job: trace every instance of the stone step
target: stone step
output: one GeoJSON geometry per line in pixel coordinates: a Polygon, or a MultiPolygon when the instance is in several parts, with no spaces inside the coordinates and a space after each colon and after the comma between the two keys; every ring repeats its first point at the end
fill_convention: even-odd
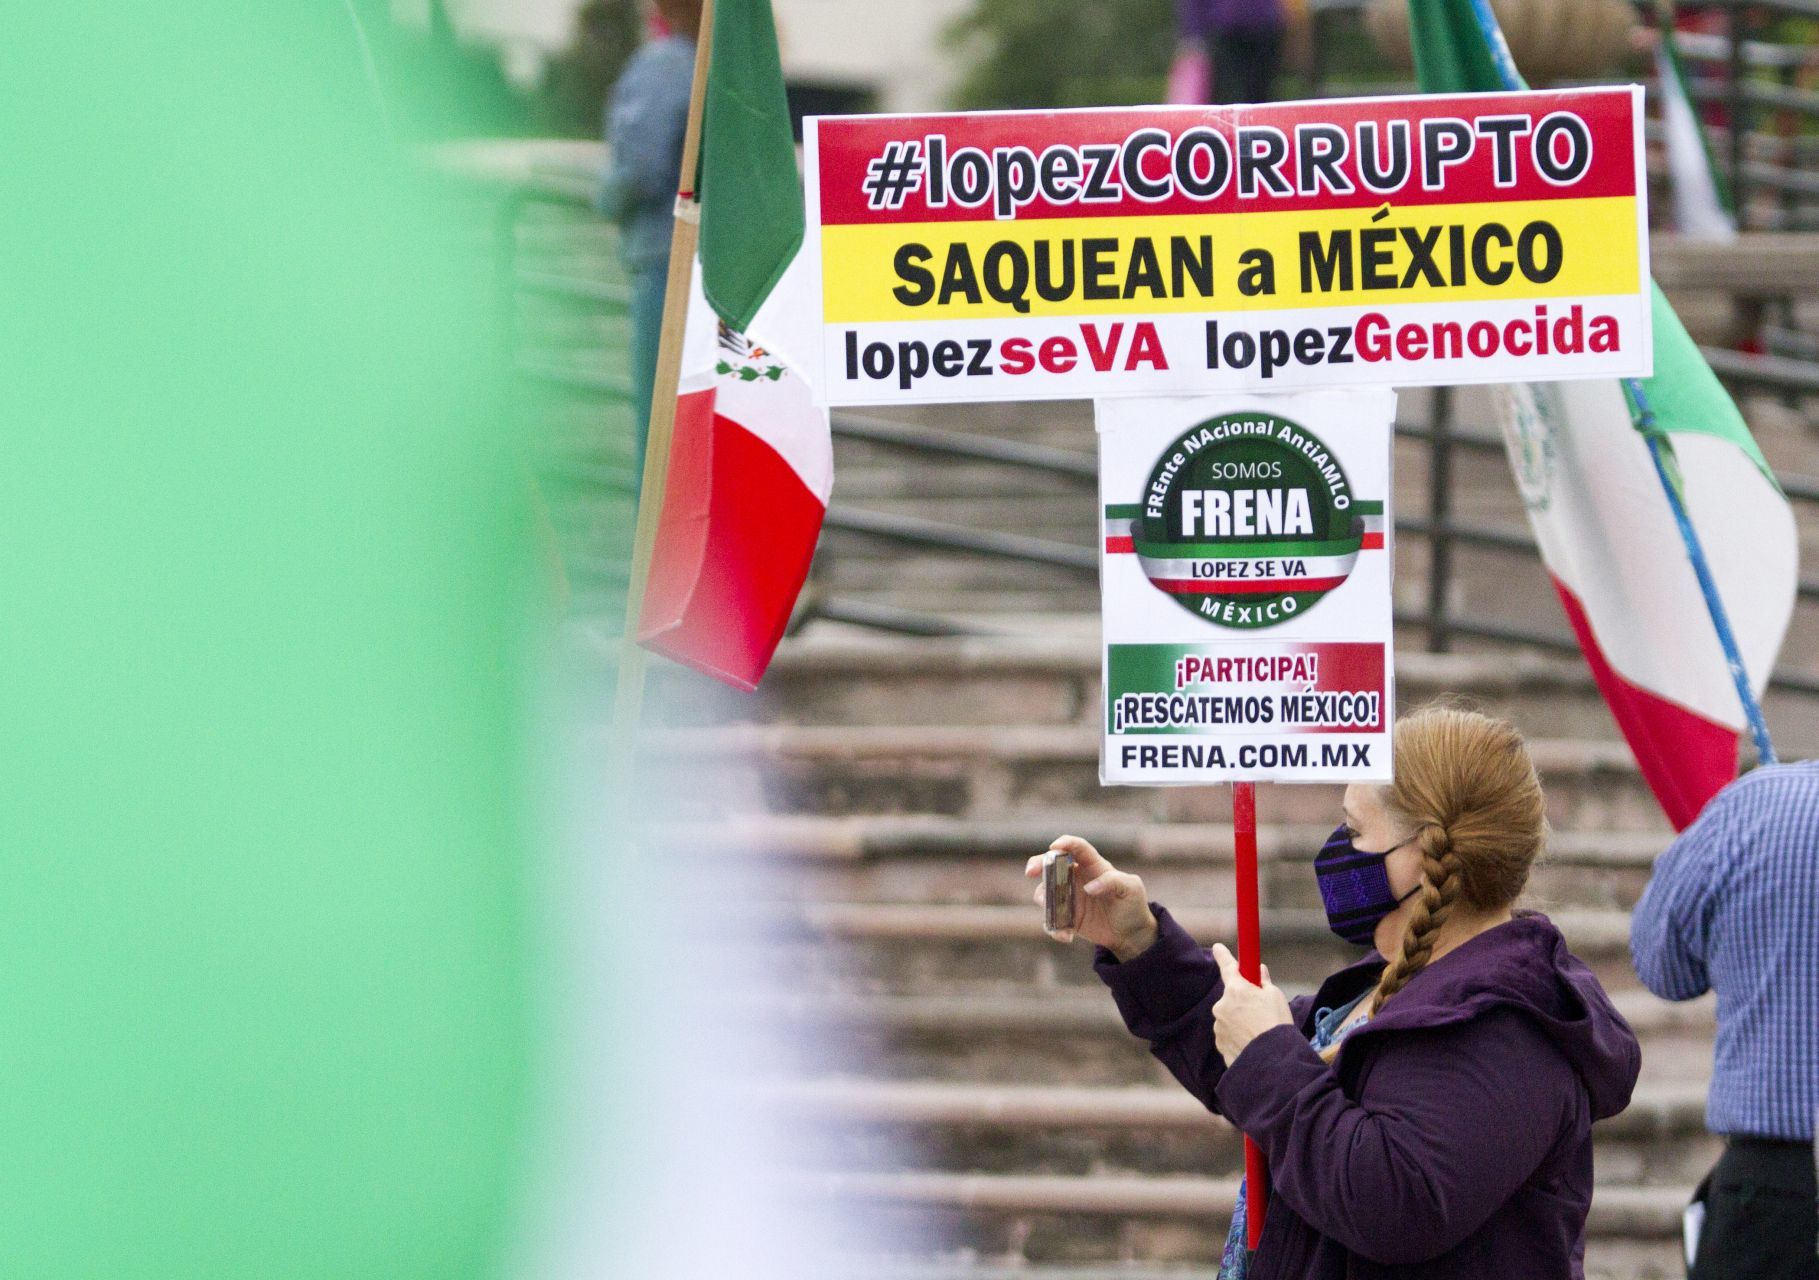
{"type": "MultiPolygon", "coordinates": [[[[679,851],[724,858],[769,859],[843,865],[896,860],[1013,860],[1020,873],[1024,858],[1047,849],[1053,837],[1079,826],[1101,852],[1125,869],[1229,867],[1233,828],[1228,821],[1157,822],[1084,808],[998,818],[913,813],[828,816],[804,814],[743,815],[733,820],[659,822],[648,831],[679,851]]],[[[1672,832],[1553,829],[1542,861],[1567,866],[1628,871],[1648,867],[1672,838],[1672,832]]],[[[1259,862],[1302,867],[1333,831],[1325,819],[1310,823],[1262,821],[1257,832],[1259,862]]]]}
{"type": "MultiPolygon", "coordinates": [[[[896,1231],[932,1252],[971,1260],[981,1258],[1096,1265],[1139,1259],[1147,1266],[1176,1262],[1204,1265],[1218,1258],[1234,1207],[1237,1183],[1234,1178],[959,1174],[922,1172],[802,1173],[786,1176],[783,1185],[803,1197],[859,1215],[854,1225],[896,1231]]],[[[1587,1223],[1587,1280],[1668,1280],[1678,1259],[1680,1219],[1691,1188],[1603,1186],[1595,1192],[1587,1223]]]]}
{"type": "MultiPolygon", "coordinates": [[[[1004,1175],[929,1173],[826,1173],[802,1171],[789,1176],[798,1189],[814,1194],[865,1200],[893,1201],[989,1211],[1171,1217],[1218,1220],[1221,1238],[1235,1206],[1237,1178],[1151,1177],[1124,1175],[1004,1175]]],[[[1596,1188],[1587,1223],[1587,1236],[1594,1238],[1671,1238],[1680,1235],[1682,1213],[1693,1187],[1601,1185],[1596,1188]]]]}
{"type": "MultiPolygon", "coordinates": [[[[985,586],[970,584],[942,585],[884,572],[882,565],[878,571],[856,575],[839,568],[811,581],[828,600],[873,604],[939,619],[962,628],[957,634],[988,637],[1003,634],[1041,635],[1048,619],[1059,620],[1088,613],[1098,602],[1096,588],[1057,569],[1046,572],[1041,581],[1029,577],[1014,585],[985,586]]],[[[820,632],[821,621],[810,622],[810,633],[820,632]]]]}
{"type": "Polygon", "coordinates": [[[1072,448],[1090,454],[1097,450],[1092,404],[1087,401],[1014,402],[1002,401],[960,405],[901,406],[889,409],[869,408],[858,411],[869,417],[929,425],[981,435],[1002,437],[1072,448]]]}
{"type": "MultiPolygon", "coordinates": [[[[1161,1066],[1125,1028],[1108,994],[1095,982],[1086,988],[1018,987],[962,978],[903,994],[865,990],[746,992],[726,1005],[724,1017],[749,1019],[763,1028],[788,1028],[788,1035],[753,1036],[752,1041],[769,1045],[769,1057],[753,1068],[773,1075],[805,1077],[829,1072],[875,1079],[1020,1085],[1043,1081],[1106,1086],[1175,1085],[1161,1066]]],[[[1711,998],[1685,1003],[1663,1002],[1644,990],[1616,990],[1611,997],[1643,1045],[1643,1082],[1650,1087],[1694,1089],[1709,1081],[1714,1020],[1711,998]]],[[[1311,994],[1314,983],[1283,980],[1290,995],[1311,994]]],[[[1087,965],[1083,949],[1068,956],[1076,973],[1087,965]]]]}
{"type": "MultiPolygon", "coordinates": [[[[648,838],[671,854],[771,864],[771,885],[793,897],[833,901],[1024,904],[1030,897],[1023,863],[1065,830],[1083,834],[1121,869],[1144,875],[1150,891],[1176,902],[1229,907],[1233,896],[1232,827],[1225,823],[1150,824],[1084,814],[1002,819],[905,815],[823,816],[762,815],[731,820],[672,824],[652,829],[648,838]]],[[[1647,883],[1654,859],[1668,843],[1666,833],[1560,831],[1552,834],[1546,855],[1536,867],[1523,902],[1537,909],[1608,907],[1630,910],[1647,883]]],[[[1331,833],[1330,825],[1267,825],[1257,833],[1264,904],[1311,908],[1320,905],[1310,860],[1331,833]]]]}
{"type": "MultiPolygon", "coordinates": [[[[901,541],[858,530],[831,528],[825,532],[816,557],[815,574],[830,582],[859,589],[882,590],[900,586],[943,587],[957,591],[1060,589],[1075,585],[1090,588],[1096,603],[1097,578],[1094,572],[1040,562],[985,555],[901,541]]],[[[1060,537],[1044,532],[1045,540],[1090,552],[1093,546],[1090,536],[1060,537]]],[[[989,523],[975,526],[990,529],[989,523]]]]}
{"type": "MultiPolygon", "coordinates": [[[[1054,947],[1041,928],[1041,916],[1032,903],[1009,905],[937,904],[815,901],[749,904],[747,917],[754,925],[857,942],[921,941],[1011,943],[1042,942],[1054,947]]],[[[1587,960],[1628,953],[1629,916],[1620,910],[1566,910],[1550,916],[1576,954],[1587,960]]],[[[1323,911],[1276,907],[1261,914],[1265,946],[1274,939],[1284,947],[1345,947],[1328,929],[1323,911]]],[[[1234,931],[1234,913],[1229,907],[1185,905],[1170,912],[1185,930],[1197,937],[1224,938],[1234,931]]],[[[1356,952],[1339,952],[1341,959],[1356,958],[1356,952]]]]}
{"type": "MultiPolygon", "coordinates": [[[[1027,989],[964,982],[944,992],[903,994],[857,993],[825,994],[778,990],[742,993],[727,1012],[800,1028],[806,1037],[881,1033],[986,1041],[1017,1036],[1051,1040],[1070,1050],[1084,1038],[1105,1035],[1127,1048],[1141,1047],[1128,1033],[1108,994],[1096,984],[1089,990],[1027,989]]],[[[1686,1002],[1665,1001],[1640,988],[1612,992],[1613,1003],[1641,1040],[1678,1036],[1710,1037],[1715,1027],[1715,1001],[1710,995],[1686,1002]]],[[[1292,996],[1312,993],[1312,985],[1283,981],[1283,989],[1292,996]]]]}
{"type": "MultiPolygon", "coordinates": [[[[1040,914],[1031,903],[1021,906],[757,901],[737,904],[703,904],[706,927],[737,942],[762,943],[774,971],[789,973],[805,992],[855,991],[903,993],[945,989],[956,983],[986,982],[1028,987],[1096,986],[1086,944],[1059,945],[1042,933],[1040,914]]],[[[1262,912],[1263,953],[1277,982],[1310,986],[1356,959],[1359,954],[1332,935],[1320,910],[1273,908],[1262,912]]],[[[1559,911],[1552,916],[1571,948],[1612,992],[1639,987],[1628,957],[1628,916],[1618,910],[1559,911]]],[[[1235,916],[1230,909],[1184,905],[1170,911],[1188,932],[1204,942],[1235,937],[1235,916]]]]}
{"type": "MultiPolygon", "coordinates": [[[[859,594],[933,612],[1003,612],[1007,610],[1091,614],[1097,611],[1099,597],[1096,575],[1073,566],[1034,560],[1024,561],[935,547],[916,546],[886,539],[868,531],[830,528],[824,532],[812,571],[812,580],[841,594],[859,594]]],[[[1053,531],[1038,531],[1046,555],[1077,556],[1094,554],[1089,541],[1054,536],[1053,531]]]]}
{"type": "MultiPolygon", "coordinates": [[[[1111,1262],[1094,1265],[1040,1263],[1021,1259],[982,1261],[969,1257],[950,1259],[917,1259],[888,1256],[847,1255],[838,1260],[839,1273],[854,1280],[1217,1280],[1218,1267],[1191,1265],[1170,1266],[1131,1262],[1111,1262]]],[[[1663,1240],[1635,1241],[1598,1240],[1586,1262],[1586,1280],[1683,1280],[1684,1268],[1674,1243],[1663,1240]]]]}
{"type": "MultiPolygon", "coordinates": [[[[910,813],[1005,816],[1082,809],[1162,821],[1216,821],[1229,814],[1229,798],[1217,787],[1102,788],[1098,776],[1099,735],[1086,725],[742,725],[656,731],[644,739],[643,760],[653,779],[704,768],[747,772],[753,785],[698,795],[677,817],[692,818],[758,811],[831,814],[910,813]]],[[[1560,828],[1586,830],[1649,830],[1660,828],[1659,811],[1622,741],[1531,739],[1530,748],[1548,793],[1550,819],[1560,828]]],[[[1259,789],[1259,820],[1314,825],[1332,822],[1340,807],[1336,787],[1278,786],[1259,789]]]]}
{"type": "Polygon", "coordinates": [[[1180,1266],[1154,1266],[1132,1263],[1112,1263],[1100,1266],[1058,1266],[1028,1263],[1020,1260],[1014,1263],[985,1263],[968,1260],[944,1261],[882,1256],[844,1255],[837,1260],[840,1274],[855,1280],[1217,1280],[1217,1269],[1180,1266]]]}
{"type": "MultiPolygon", "coordinates": [[[[756,1086],[755,1102],[794,1130],[816,1133],[817,1162],[845,1170],[889,1168],[904,1150],[914,1150],[921,1169],[994,1174],[1111,1174],[1239,1176],[1243,1169],[1242,1135],[1175,1084],[1130,1087],[827,1078],[795,1079],[756,1086]]],[[[1626,1111],[1595,1126],[1595,1168],[1601,1185],[1690,1187],[1703,1177],[1723,1148],[1704,1128],[1704,1087],[1683,1085],[1639,1090],[1626,1111]]]]}
{"type": "MultiPolygon", "coordinates": [[[[901,449],[842,439],[836,436],[834,502],[870,507],[884,500],[944,498],[969,500],[976,514],[988,517],[1001,499],[1044,499],[1069,515],[1075,526],[1084,525],[1089,533],[1096,530],[1094,480],[997,462],[945,459],[938,468],[917,463],[916,456],[901,449]]],[[[1083,455],[1090,466],[1092,455],[1083,455]]]]}
{"type": "Polygon", "coordinates": [[[1091,548],[1101,531],[1093,499],[1089,495],[1003,492],[980,494],[952,493],[940,490],[860,497],[843,491],[833,500],[842,508],[929,519],[961,527],[1005,531],[1059,541],[1091,548]]]}
{"type": "MultiPolygon", "coordinates": [[[[1031,1261],[1020,1255],[991,1254],[983,1262],[971,1248],[948,1258],[914,1258],[901,1256],[850,1254],[838,1258],[838,1273],[853,1280],[1217,1280],[1218,1268],[1200,1259],[1179,1265],[1124,1261],[1080,1264],[1031,1261]]],[[[1666,1239],[1632,1240],[1595,1240],[1585,1263],[1585,1280],[1683,1280],[1685,1269],[1677,1243],[1666,1239]]],[[[1154,1239],[1158,1233],[1142,1229],[1150,1224],[1132,1223],[1116,1232],[1117,1242],[1154,1239]]],[[[1019,1220],[1019,1234],[1029,1239],[1033,1220],[1019,1220]]]]}

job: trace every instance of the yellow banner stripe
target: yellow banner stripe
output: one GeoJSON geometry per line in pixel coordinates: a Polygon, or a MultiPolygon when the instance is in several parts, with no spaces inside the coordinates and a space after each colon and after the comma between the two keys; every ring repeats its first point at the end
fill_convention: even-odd
{"type": "Polygon", "coordinates": [[[1638,293],[1642,283],[1636,200],[1630,197],[1394,208],[1378,221],[1370,209],[1121,218],[833,226],[822,228],[825,314],[830,323],[1277,310],[1303,307],[1536,299],[1638,293]],[[1516,268],[1500,283],[1489,283],[1475,268],[1518,264],[1519,252],[1494,234],[1482,241],[1482,256],[1472,252],[1481,230],[1496,223],[1518,242],[1528,227],[1528,260],[1536,275],[1546,274],[1555,254],[1548,228],[1557,236],[1557,269],[1542,283],[1516,268]],[[1352,261],[1349,289],[1338,266],[1323,289],[1316,261],[1303,262],[1303,233],[1314,233],[1323,256],[1332,253],[1335,234],[1352,261]],[[1241,255],[1261,250],[1274,262],[1274,292],[1252,294],[1240,289],[1241,255]],[[1417,255],[1403,229],[1422,239],[1435,227],[1443,228],[1432,244],[1433,273],[1418,273],[1402,288],[1417,255]],[[1097,291],[1117,296],[1085,297],[1089,261],[1097,291]],[[966,297],[967,268],[979,291],[977,303],[966,297]],[[1210,270],[1212,292],[1206,297],[1204,275],[1210,270]]]}

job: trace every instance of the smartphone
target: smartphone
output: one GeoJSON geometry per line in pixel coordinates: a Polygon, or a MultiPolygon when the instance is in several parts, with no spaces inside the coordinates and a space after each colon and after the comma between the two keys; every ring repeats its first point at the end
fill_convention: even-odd
{"type": "Polygon", "coordinates": [[[1050,851],[1044,854],[1042,867],[1045,902],[1045,928],[1051,932],[1073,928],[1075,921],[1075,888],[1073,876],[1073,856],[1064,852],[1050,851]]]}

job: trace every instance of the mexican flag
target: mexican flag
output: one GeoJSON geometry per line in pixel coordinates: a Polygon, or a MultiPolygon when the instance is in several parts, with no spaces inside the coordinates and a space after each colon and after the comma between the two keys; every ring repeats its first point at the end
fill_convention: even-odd
{"type": "Polygon", "coordinates": [[[1675,229],[1683,236],[1701,240],[1728,241],[1736,238],[1737,226],[1729,187],[1712,156],[1708,139],[1699,120],[1675,34],[1674,7],[1670,0],[1662,0],[1655,6],[1659,40],[1656,51],[1657,72],[1669,170],[1671,178],[1675,229]]]}
{"type": "MultiPolygon", "coordinates": [[[[1652,790],[1677,829],[1688,825],[1711,796],[1735,775],[1746,714],[1643,432],[1635,427],[1625,387],[1619,382],[1592,381],[1512,386],[1500,397],[1507,447],[1544,560],[1595,679],[1652,790]]],[[[1797,540],[1791,509],[1735,406],[1657,287],[1654,297],[1655,376],[1640,383],[1683,499],[1730,621],[1750,684],[1759,695],[1766,685],[1792,612],[1797,584],[1797,540]]],[[[1432,93],[1524,88],[1486,0],[1409,0],[1421,88],[1432,93]]]]}
{"type": "Polygon", "coordinates": [[[636,634],[644,647],[747,691],[755,688],[780,641],[812,559],[833,481],[829,415],[815,404],[796,354],[812,349],[813,295],[801,259],[805,225],[803,197],[769,0],[718,0],[714,8],[698,183],[679,200],[678,217],[699,219],[699,247],[688,309],[675,424],[658,533],[636,634]]]}

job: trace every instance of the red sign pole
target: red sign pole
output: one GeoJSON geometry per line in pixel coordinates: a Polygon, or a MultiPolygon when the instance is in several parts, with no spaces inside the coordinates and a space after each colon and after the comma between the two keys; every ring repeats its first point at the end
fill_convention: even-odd
{"type": "MultiPolygon", "coordinates": [[[[1234,858],[1236,883],[1237,953],[1241,974],[1252,983],[1261,982],[1260,891],[1254,782],[1233,783],[1234,858]]],[[[1260,1148],[1247,1136],[1244,1143],[1247,1187],[1247,1246],[1254,1251],[1260,1244],[1269,1193],[1267,1166],[1260,1148]]]]}

